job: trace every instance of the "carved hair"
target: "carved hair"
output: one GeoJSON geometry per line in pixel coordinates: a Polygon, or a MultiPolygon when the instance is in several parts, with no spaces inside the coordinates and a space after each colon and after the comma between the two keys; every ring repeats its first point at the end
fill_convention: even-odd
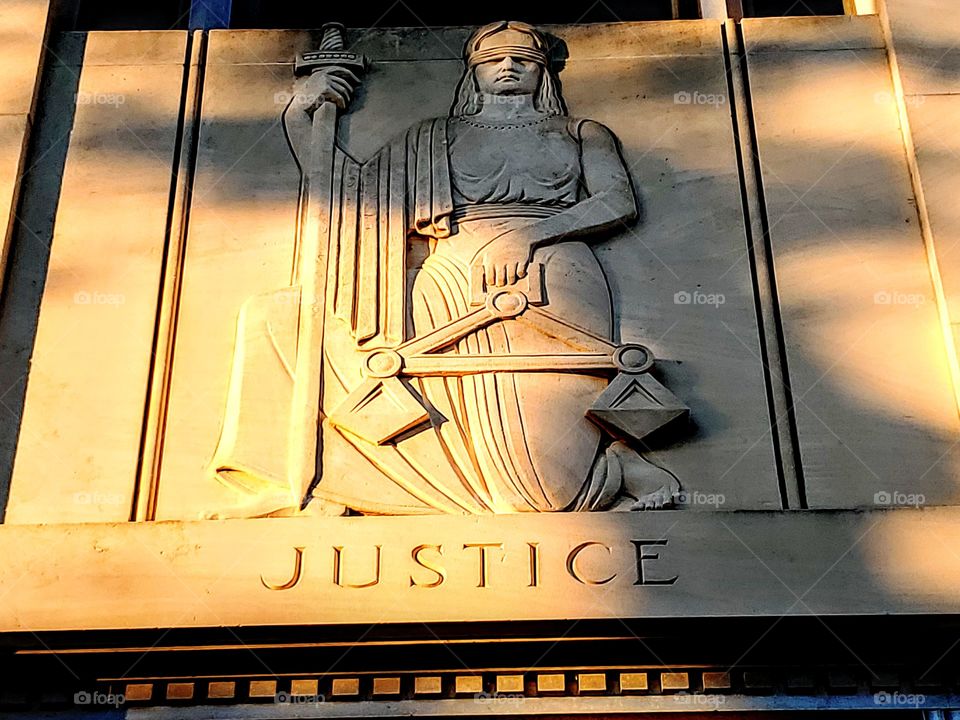
{"type": "MultiPolygon", "coordinates": [[[[466,68],[458,86],[455,100],[451,113],[452,117],[473,115],[480,112],[483,104],[483,96],[479,89],[476,78],[476,66],[470,62],[470,56],[485,38],[507,29],[524,33],[530,36],[534,47],[546,58],[547,42],[541,33],[533,27],[525,23],[513,21],[502,21],[484,26],[475,31],[466,43],[464,52],[466,68]]],[[[548,64],[537,62],[541,69],[539,86],[534,96],[534,106],[539,112],[552,115],[562,115],[566,114],[557,79],[548,64]]]]}

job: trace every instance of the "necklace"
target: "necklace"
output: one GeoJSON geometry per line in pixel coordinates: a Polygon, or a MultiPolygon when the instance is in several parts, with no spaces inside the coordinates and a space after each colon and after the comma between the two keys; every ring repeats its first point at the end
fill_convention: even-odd
{"type": "Polygon", "coordinates": [[[545,122],[555,116],[551,115],[544,115],[536,119],[525,122],[489,122],[487,123],[471,120],[464,116],[456,116],[457,121],[479,128],[499,130],[504,130],[522,128],[533,126],[545,122]]]}

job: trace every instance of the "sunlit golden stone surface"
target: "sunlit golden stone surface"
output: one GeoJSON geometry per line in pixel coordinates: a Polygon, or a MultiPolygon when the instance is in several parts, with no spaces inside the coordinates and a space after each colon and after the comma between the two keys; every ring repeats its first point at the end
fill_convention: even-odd
{"type": "Polygon", "coordinates": [[[16,202],[19,191],[19,178],[22,171],[22,161],[25,156],[30,124],[29,116],[25,114],[0,115],[0,271],[5,267],[15,215],[16,202]]]}
{"type": "Polygon", "coordinates": [[[960,208],[956,201],[960,187],[960,139],[952,129],[960,110],[960,95],[918,95],[905,96],[905,107],[916,152],[918,172],[933,239],[933,245],[942,281],[948,320],[955,335],[955,348],[960,346],[960,337],[956,337],[960,322],[960,208]]]}
{"type": "MultiPolygon", "coordinates": [[[[162,234],[183,43],[142,33],[135,58],[151,57],[160,67],[111,68],[125,40],[123,33],[90,44],[82,88],[122,89],[126,100],[106,113],[87,108],[78,114],[41,325],[11,504],[0,539],[0,631],[519,619],[958,612],[960,512],[952,507],[855,513],[759,513],[555,514],[468,518],[312,517],[155,523],[16,524],[125,519],[130,508],[162,234]],[[94,147],[93,131],[125,139],[123,124],[150,122],[151,153],[94,147]],[[74,295],[92,283],[119,289],[126,303],[80,315],[74,295]]],[[[767,26],[765,58],[750,58],[780,297],[802,413],[801,450],[814,504],[838,508],[875,504],[876,491],[896,491],[915,504],[955,502],[957,419],[926,265],[913,217],[876,20],[817,20],[781,45],[783,27],[767,26]],[[779,51],[801,54],[829,80],[815,87],[779,51]]],[[[648,211],[643,239],[689,283],[727,274],[728,314],[684,314],[669,300],[674,286],[651,274],[654,301],[631,303],[623,312],[627,328],[655,335],[666,356],[684,360],[690,370],[672,376],[700,409],[701,435],[675,451],[694,479],[730,493],[730,508],[755,509],[778,505],[756,349],[752,281],[747,272],[728,110],[677,104],[672,95],[707,77],[725,92],[716,27],[687,25],[682,33],[646,29],[638,41],[648,55],[618,59],[620,83],[598,86],[594,73],[605,44],[593,28],[574,38],[566,90],[577,108],[593,106],[608,125],[620,124],[625,150],[644,163],[636,176],[648,211]],[[638,77],[661,89],[640,112],[604,110],[610,97],[632,98],[638,77]],[[759,446],[743,467],[715,464],[759,446]]],[[[289,58],[315,40],[301,33],[214,33],[197,192],[194,202],[168,448],[161,488],[161,518],[195,517],[230,509],[234,499],[220,486],[202,484],[219,428],[238,308],[252,292],[273,290],[289,276],[298,180],[276,121],[290,78],[289,58]]],[[[413,122],[425,103],[431,113],[443,113],[459,62],[431,56],[426,68],[393,68],[430,88],[425,97],[403,99],[385,92],[393,76],[373,77],[366,113],[351,115],[344,132],[360,153],[372,152],[399,116],[413,122]]],[[[629,250],[608,250],[607,264],[631,268],[623,281],[658,270],[654,259],[632,266],[629,250]]],[[[388,56],[402,44],[387,36],[369,47],[398,66],[412,59],[388,56]]],[[[268,680],[260,695],[276,692],[268,680]]]]}
{"type": "Polygon", "coordinates": [[[541,515],[424,519],[412,518],[283,518],[210,522],[52,526],[5,526],[0,529],[0,631],[437,621],[710,616],[911,613],[954,613],[960,610],[956,583],[958,559],[950,549],[960,544],[960,510],[940,508],[859,513],[688,513],[541,515]],[[486,545],[485,564],[481,564],[481,545],[486,545]]]}
{"type": "MultiPolygon", "coordinates": [[[[616,133],[644,209],[641,223],[595,248],[613,293],[617,328],[623,340],[649,342],[662,363],[661,378],[690,407],[698,423],[694,438],[651,451],[651,458],[703,493],[722,494],[727,508],[777,508],[780,504],[765,401],[749,264],[744,261],[744,228],[729,107],[678,102],[676,96],[695,89],[719,98],[727,93],[721,37],[715,21],[550,28],[568,43],[570,56],[562,72],[563,92],[572,116],[594,118],[616,133]],[[723,306],[678,305],[674,295],[699,289],[724,296],[723,306]]],[[[308,33],[230,31],[211,34],[204,88],[203,117],[170,401],[169,425],[159,486],[158,519],[184,519],[215,515],[235,516],[271,510],[267,503],[256,503],[210,478],[211,457],[223,429],[240,311],[250,297],[283,289],[289,281],[296,230],[297,170],[278,119],[292,92],[291,62],[297,51],[317,44],[308,33]]],[[[446,116],[463,66],[449,49],[463,47],[466,32],[447,28],[436,35],[399,30],[358,34],[356,48],[374,62],[362,81],[362,98],[340,117],[339,143],[353,156],[365,161],[404,129],[428,118],[446,116]]],[[[345,478],[384,506],[403,504],[403,492],[325,423],[323,462],[331,496],[343,490],[332,486],[345,478]]],[[[263,400],[259,418],[280,417],[278,404],[263,400]]],[[[421,462],[428,468],[443,462],[440,448],[421,462]]],[[[258,389],[270,379],[250,375],[250,384],[258,389]]],[[[329,338],[342,321],[331,316],[329,338]]],[[[284,346],[279,326],[274,337],[284,346]]]]}
{"type": "Polygon", "coordinates": [[[960,87],[960,49],[956,41],[960,28],[960,17],[954,11],[956,6],[947,0],[884,0],[883,9],[888,17],[905,92],[909,95],[920,94],[954,94],[960,87]]]}
{"type": "Polygon", "coordinates": [[[25,114],[32,111],[34,100],[34,92],[37,85],[42,46],[47,24],[48,0],[5,0],[0,5],[0,67],[4,71],[0,80],[0,114],[25,114]]]}
{"type": "Polygon", "coordinates": [[[20,175],[23,171],[22,160],[26,152],[36,92],[39,82],[41,50],[47,24],[48,0],[12,0],[0,4],[0,67],[2,71],[0,78],[0,274],[5,267],[14,225],[20,175]]]}
{"type": "MultiPolygon", "coordinates": [[[[310,46],[305,34],[257,33],[263,51],[251,56],[245,33],[213,34],[184,282],[171,410],[161,484],[159,523],[39,527],[14,523],[125,520],[132,500],[177,106],[182,35],[135,57],[166,58],[157,66],[111,64],[121,36],[90,45],[81,90],[120,90],[125,100],[111,108],[80,108],[67,171],[7,525],[0,530],[0,592],[13,599],[0,610],[0,630],[397,621],[821,613],[955,612],[957,595],[918,585],[955,570],[950,553],[928,553],[932,537],[951,545],[958,514],[950,509],[853,514],[667,512],[653,515],[398,518],[362,517],[177,522],[236,511],[237,500],[205,474],[221,426],[238,310],[250,295],[275,290],[289,278],[299,179],[277,122],[289,88],[292,45],[310,46]],[[150,131],[150,153],[95,145],[93,131],[125,139],[124,125],[143,121],[150,131]],[[77,307],[76,294],[91,285],[124,296],[118,307],[77,307]]],[[[876,504],[876,492],[920,493],[932,504],[954,501],[957,470],[951,451],[958,425],[919,233],[910,220],[909,191],[894,113],[878,94],[891,92],[873,20],[842,20],[849,35],[827,34],[827,46],[779,50],[775,45],[750,58],[779,289],[796,389],[802,393],[801,452],[814,505],[838,508],[876,504]],[[790,63],[800,55],[834,79],[815,92],[790,63]]],[[[726,92],[716,28],[693,23],[677,36],[654,29],[632,37],[644,53],[604,59],[611,80],[599,85],[594,75],[603,51],[594,29],[573,32],[565,88],[571,103],[617,128],[645,205],[642,239],[653,255],[615,244],[603,249],[626,332],[653,338],[662,357],[684,361],[665,370],[676,391],[692,404],[699,434],[660,455],[683,470],[691,488],[725,494],[725,509],[764,509],[780,504],[769,432],[728,108],[677,103],[675,94],[695,85],[726,92]],[[700,286],[726,294],[722,308],[683,308],[672,299],[677,291],[700,286]],[[642,113],[631,104],[638,81],[650,82],[642,113]],[[674,58],[682,74],[663,64],[665,54],[674,58]]],[[[460,64],[432,57],[394,59],[371,77],[366,106],[346,118],[341,140],[359,154],[373,153],[400,117],[406,124],[445,111],[460,64]],[[430,91],[402,104],[389,85],[421,78],[430,91]]],[[[338,478],[363,483],[367,477],[349,461],[334,466],[338,478]]]]}
{"type": "Polygon", "coordinates": [[[805,19],[800,24],[820,32],[795,35],[790,18],[744,21],[759,149],[782,320],[794,400],[807,498],[811,507],[843,508],[883,505],[885,494],[917,494],[928,504],[954,504],[960,497],[960,456],[956,442],[960,428],[935,290],[914,206],[894,92],[878,19],[871,17],[805,19]]]}
{"type": "Polygon", "coordinates": [[[186,33],[93,33],[87,38],[86,63],[80,76],[75,117],[58,206],[56,223],[34,348],[6,518],[6,522],[120,521],[130,516],[137,467],[167,219],[186,33]]]}

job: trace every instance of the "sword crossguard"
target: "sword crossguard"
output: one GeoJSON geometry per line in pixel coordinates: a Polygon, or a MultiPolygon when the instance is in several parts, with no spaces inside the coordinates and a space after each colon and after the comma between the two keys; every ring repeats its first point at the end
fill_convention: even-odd
{"type": "Polygon", "coordinates": [[[294,71],[297,76],[309,75],[323,68],[330,67],[340,67],[349,69],[356,72],[364,70],[367,64],[366,59],[363,55],[345,50],[345,33],[343,25],[339,23],[326,23],[323,27],[320,49],[299,54],[296,60],[294,71]]]}

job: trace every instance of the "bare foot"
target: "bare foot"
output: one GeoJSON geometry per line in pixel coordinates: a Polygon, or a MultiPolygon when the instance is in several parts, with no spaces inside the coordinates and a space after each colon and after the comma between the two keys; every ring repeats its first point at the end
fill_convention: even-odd
{"type": "Polygon", "coordinates": [[[616,441],[608,449],[608,458],[612,453],[616,458],[622,471],[622,499],[610,509],[624,511],[634,511],[652,509],[660,509],[672,506],[675,497],[681,490],[680,484],[673,474],[648,460],[621,441],[616,441]]]}

